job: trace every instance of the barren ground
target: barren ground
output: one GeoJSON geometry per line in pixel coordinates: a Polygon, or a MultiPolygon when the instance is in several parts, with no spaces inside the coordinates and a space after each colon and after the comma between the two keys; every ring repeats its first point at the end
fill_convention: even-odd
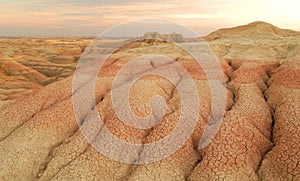
{"type": "MultiPolygon", "coordinates": [[[[143,144],[152,143],[168,135],[176,125],[180,115],[180,96],[175,86],[163,77],[157,76],[149,76],[139,79],[131,89],[129,100],[132,112],[140,116],[146,116],[150,113],[149,100],[153,95],[161,95],[166,101],[166,114],[158,125],[150,129],[137,129],[129,126],[122,122],[113,110],[111,98],[112,80],[120,69],[133,58],[145,54],[162,54],[173,58],[187,70],[195,82],[201,103],[197,125],[191,136],[183,146],[173,154],[162,160],[147,165],[134,165],[144,151],[142,146],[139,152],[132,155],[132,164],[126,164],[113,160],[98,152],[82,135],[74,116],[72,96],[81,94],[81,88],[72,91],[72,75],[79,59],[85,48],[92,40],[87,38],[0,38],[0,180],[7,180],[267,180],[300,180],[300,68],[300,32],[280,29],[269,24],[258,22],[241,27],[219,30],[205,37],[220,62],[226,83],[226,112],[219,130],[210,144],[203,149],[198,149],[199,141],[209,118],[210,106],[210,87],[205,73],[193,58],[177,47],[163,42],[141,42],[125,48],[112,55],[98,74],[96,89],[96,107],[106,126],[114,135],[124,141],[143,144]]],[[[84,110],[86,115],[81,123],[85,126],[88,122],[91,107],[84,110]]],[[[155,69],[162,66],[143,61],[140,66],[151,66],[155,69]]],[[[98,140],[101,145],[102,140],[96,136],[93,140],[98,140]]],[[[108,45],[116,40],[105,40],[108,45]]],[[[181,83],[179,78],[177,86],[181,83]]]]}

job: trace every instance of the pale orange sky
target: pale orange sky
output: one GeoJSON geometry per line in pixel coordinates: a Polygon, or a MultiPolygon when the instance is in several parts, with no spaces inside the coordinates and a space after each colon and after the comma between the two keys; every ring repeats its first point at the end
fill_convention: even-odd
{"type": "Polygon", "coordinates": [[[300,3],[298,0],[288,0],[284,1],[280,0],[205,0],[167,0],[163,1],[155,0],[126,0],[112,0],[108,1],[100,0],[88,0],[84,1],[74,0],[0,0],[1,7],[0,16],[0,36],[68,36],[77,35],[81,36],[98,35],[107,28],[120,23],[141,19],[160,19],[173,21],[188,26],[202,35],[206,34],[214,30],[221,28],[247,24],[254,21],[264,21],[275,25],[281,28],[292,29],[300,31],[300,15],[299,11],[300,3]]]}

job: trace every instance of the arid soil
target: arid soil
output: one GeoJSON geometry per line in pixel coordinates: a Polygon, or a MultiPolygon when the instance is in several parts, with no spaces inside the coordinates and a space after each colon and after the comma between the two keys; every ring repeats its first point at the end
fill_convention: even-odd
{"type": "MultiPolygon", "coordinates": [[[[72,96],[80,96],[84,94],[84,85],[75,90],[72,89],[73,73],[81,54],[92,40],[88,38],[4,38],[0,40],[0,180],[158,180],[276,180],[300,180],[300,55],[300,32],[281,29],[263,22],[255,22],[244,26],[216,31],[204,37],[215,54],[221,66],[226,86],[226,96],[224,100],[226,106],[224,118],[217,133],[211,143],[202,149],[198,145],[210,116],[211,102],[211,92],[208,78],[201,66],[188,54],[177,46],[161,41],[138,42],[119,50],[109,57],[97,75],[95,94],[96,105],[83,108],[82,127],[91,127],[89,120],[95,109],[104,121],[104,125],[110,132],[121,140],[142,145],[138,152],[128,153],[131,163],[123,163],[112,159],[100,153],[86,140],[78,126],[74,113],[72,96]],[[147,54],[161,54],[172,58],[186,69],[193,79],[201,102],[196,126],[186,143],[175,152],[164,159],[148,164],[135,165],[145,150],[143,145],[155,142],[169,135],[176,126],[181,114],[181,98],[177,88],[183,82],[179,76],[176,86],[162,76],[153,75],[140,78],[130,90],[129,101],[132,112],[141,117],[150,115],[149,99],[158,94],[166,100],[166,114],[158,124],[148,129],[138,129],[125,124],[114,111],[111,98],[113,88],[112,83],[115,76],[122,67],[136,57],[147,54]]],[[[158,69],[164,65],[149,61],[140,62],[139,66],[158,69]]],[[[91,143],[104,145],[108,143],[100,135],[101,127],[91,143]]],[[[184,47],[186,39],[174,33],[175,41],[184,47]]],[[[117,40],[103,40],[107,45],[117,40]]],[[[147,33],[147,38],[158,35],[147,33]]],[[[163,36],[167,39],[172,39],[172,36],[163,36]]],[[[210,70],[217,69],[212,66],[210,70]]],[[[218,77],[213,80],[219,81],[218,77]]]]}
{"type": "Polygon", "coordinates": [[[91,42],[91,39],[75,38],[0,38],[0,101],[12,100],[22,96],[28,95],[50,83],[58,81],[71,75],[74,71],[76,67],[76,63],[87,45],[91,42]]]}

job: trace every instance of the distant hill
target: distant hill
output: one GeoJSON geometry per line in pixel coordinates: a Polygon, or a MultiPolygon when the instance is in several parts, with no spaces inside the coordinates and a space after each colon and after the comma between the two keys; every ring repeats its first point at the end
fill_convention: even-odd
{"type": "Polygon", "coordinates": [[[259,21],[257,21],[246,25],[230,28],[226,28],[215,31],[204,37],[208,41],[210,41],[219,39],[230,38],[254,38],[258,37],[269,38],[284,37],[295,36],[299,36],[300,32],[294,31],[293,30],[281,29],[271,24],[265,22],[259,21]]]}
{"type": "Polygon", "coordinates": [[[218,58],[221,58],[234,63],[241,61],[254,61],[283,62],[289,60],[299,59],[300,55],[299,51],[300,47],[300,32],[286,29],[282,29],[271,24],[265,22],[257,21],[246,25],[229,28],[220,29],[211,33],[206,36],[201,37],[208,42],[210,46],[214,51],[218,58]]]}
{"type": "Polygon", "coordinates": [[[184,39],[183,35],[175,33],[169,34],[161,34],[157,32],[147,32],[149,33],[144,33],[146,34],[142,37],[140,38],[145,39],[153,39],[165,41],[172,42],[181,43],[185,41],[185,37],[184,39]]]}

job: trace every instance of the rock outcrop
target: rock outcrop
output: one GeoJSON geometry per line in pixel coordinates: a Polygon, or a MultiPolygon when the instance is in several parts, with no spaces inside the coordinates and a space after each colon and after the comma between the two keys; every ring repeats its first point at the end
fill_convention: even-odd
{"type": "Polygon", "coordinates": [[[174,33],[170,34],[161,34],[157,32],[147,32],[149,33],[145,33],[145,35],[140,38],[146,40],[144,41],[158,40],[171,42],[182,43],[186,40],[185,39],[181,34],[174,33]]]}

